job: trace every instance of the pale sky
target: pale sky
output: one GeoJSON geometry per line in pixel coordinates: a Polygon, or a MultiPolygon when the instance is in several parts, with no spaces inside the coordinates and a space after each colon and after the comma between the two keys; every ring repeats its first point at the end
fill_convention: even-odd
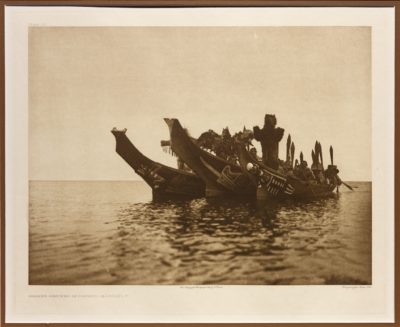
{"type": "Polygon", "coordinates": [[[278,125],[286,130],[280,148],[281,159],[285,156],[286,136],[290,133],[295,144],[297,158],[301,149],[307,161],[311,164],[311,150],[317,138],[322,143],[325,165],[329,159],[329,145],[333,145],[335,163],[343,180],[371,180],[371,32],[369,27],[71,27],[31,27],[29,33],[29,172],[32,180],[136,180],[140,179],[115,151],[115,140],[110,131],[113,127],[128,129],[127,135],[137,148],[153,160],[176,167],[176,159],[163,152],[159,141],[170,137],[163,117],[178,118],[194,138],[210,128],[219,133],[228,125],[232,134],[245,126],[249,128],[263,124],[263,116],[268,113],[277,115],[278,125]]]}

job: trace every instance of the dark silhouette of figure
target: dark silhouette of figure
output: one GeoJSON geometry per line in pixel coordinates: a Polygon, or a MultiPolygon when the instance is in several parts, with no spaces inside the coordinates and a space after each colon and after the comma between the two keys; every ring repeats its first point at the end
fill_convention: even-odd
{"type": "Polygon", "coordinates": [[[279,165],[278,154],[279,156],[279,143],[282,139],[284,133],[284,129],[276,127],[277,121],[275,115],[266,114],[264,120],[264,125],[262,129],[257,126],[253,127],[254,138],[261,143],[262,151],[262,158],[264,163],[271,168],[278,169],[279,165]]]}

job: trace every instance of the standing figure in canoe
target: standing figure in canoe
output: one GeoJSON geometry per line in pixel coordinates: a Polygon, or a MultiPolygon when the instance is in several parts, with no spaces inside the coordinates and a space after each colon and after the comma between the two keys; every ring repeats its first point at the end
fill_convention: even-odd
{"type": "Polygon", "coordinates": [[[277,121],[275,115],[266,114],[264,118],[264,125],[262,129],[257,126],[253,127],[254,134],[254,138],[261,143],[262,151],[262,159],[264,164],[274,169],[279,169],[279,142],[281,141],[284,134],[284,128],[276,127],[277,121]]]}

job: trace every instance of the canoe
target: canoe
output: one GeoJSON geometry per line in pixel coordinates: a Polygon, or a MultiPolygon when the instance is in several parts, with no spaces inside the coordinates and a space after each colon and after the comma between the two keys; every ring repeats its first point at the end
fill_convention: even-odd
{"type": "Polygon", "coordinates": [[[243,171],[253,183],[257,188],[257,199],[261,200],[274,198],[279,199],[289,198],[294,199],[311,199],[322,198],[332,196],[337,185],[333,184],[320,184],[315,181],[304,181],[298,178],[291,173],[284,174],[267,166],[263,163],[255,158],[247,151],[243,145],[239,145],[238,148],[239,163],[243,171]],[[249,170],[249,162],[253,168],[249,170]]]}
{"type": "Polygon", "coordinates": [[[233,196],[254,196],[256,191],[256,187],[242,170],[239,165],[229,162],[202,149],[190,138],[178,120],[165,118],[165,121],[169,127],[171,147],[173,152],[177,154],[206,184],[206,197],[233,196]]]}
{"type": "Polygon", "coordinates": [[[115,136],[116,142],[116,151],[151,188],[154,200],[164,199],[187,198],[196,198],[205,196],[205,184],[200,178],[193,173],[169,167],[153,161],[141,153],[131,142],[126,135],[126,129],[118,131],[115,127],[111,132],[115,136]]]}

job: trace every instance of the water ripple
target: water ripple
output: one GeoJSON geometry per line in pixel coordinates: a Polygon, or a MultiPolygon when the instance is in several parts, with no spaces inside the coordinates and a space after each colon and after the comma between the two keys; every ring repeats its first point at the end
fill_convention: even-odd
{"type": "Polygon", "coordinates": [[[332,198],[309,202],[289,202],[281,203],[199,199],[188,201],[151,202],[142,198],[147,189],[144,183],[30,182],[30,206],[29,279],[31,284],[215,284],[238,285],[271,284],[371,284],[371,183],[360,183],[356,193],[344,192],[332,198]]]}

